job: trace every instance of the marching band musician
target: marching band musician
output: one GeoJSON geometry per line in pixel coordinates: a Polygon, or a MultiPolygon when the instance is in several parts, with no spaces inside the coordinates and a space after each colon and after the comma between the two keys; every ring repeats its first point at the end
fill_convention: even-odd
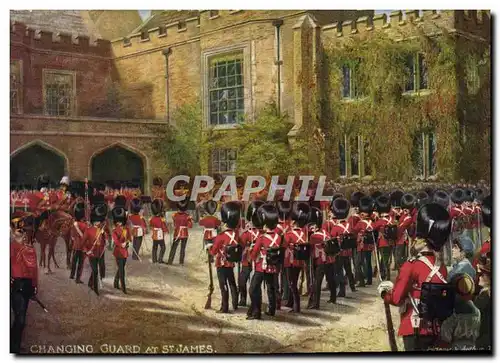
{"type": "Polygon", "coordinates": [[[143,237],[147,232],[147,225],[144,217],[140,215],[142,208],[142,201],[138,198],[133,198],[130,202],[131,215],[128,216],[128,221],[130,225],[132,233],[133,239],[133,244],[132,242],[133,249],[132,260],[140,260],[138,255],[143,241],[143,237]]]}
{"type": "Polygon", "coordinates": [[[188,229],[193,227],[193,222],[191,216],[186,212],[188,207],[188,197],[186,199],[177,203],[177,206],[179,211],[172,216],[173,221],[174,225],[174,240],[170,250],[168,261],[169,265],[173,264],[174,257],[176,252],[177,247],[181,242],[180,256],[179,261],[180,265],[184,264],[186,246],[187,242],[189,236],[188,229]]]}
{"type": "Polygon", "coordinates": [[[112,238],[114,246],[113,256],[115,257],[117,265],[117,271],[114,278],[114,289],[120,289],[120,282],[123,293],[127,294],[125,279],[125,266],[128,256],[128,248],[132,235],[130,230],[126,225],[126,216],[125,209],[121,207],[115,207],[112,211],[112,216],[115,227],[112,232],[112,238]]]}
{"type": "Polygon", "coordinates": [[[76,272],[76,278],[75,282],[78,284],[82,283],[81,278],[85,258],[83,250],[84,247],[83,242],[83,237],[85,232],[87,228],[87,223],[85,220],[85,207],[84,203],[77,203],[74,207],[74,211],[73,213],[75,221],[72,226],[70,231],[71,237],[73,254],[73,258],[71,266],[70,279],[74,278],[76,272]]]}
{"type": "Polygon", "coordinates": [[[154,199],[151,205],[152,212],[154,216],[150,220],[150,227],[152,231],[152,238],[153,242],[152,251],[152,262],[155,263],[165,264],[163,258],[166,250],[165,241],[165,234],[168,234],[169,232],[164,213],[164,203],[162,199],[154,199]],[[160,247],[160,252],[158,257],[158,247],[160,247]]]}
{"type": "Polygon", "coordinates": [[[37,294],[38,282],[38,269],[36,253],[33,243],[35,221],[32,215],[21,212],[16,212],[11,217],[11,224],[10,222],[11,233],[10,256],[11,274],[10,286],[11,304],[14,315],[14,321],[10,333],[11,338],[10,343],[10,349],[11,353],[20,353],[21,342],[26,320],[27,311],[30,299],[37,294]]]}
{"type": "Polygon", "coordinates": [[[274,231],[279,221],[279,216],[277,208],[271,204],[263,204],[257,211],[257,218],[259,218],[263,228],[263,232],[258,238],[250,254],[252,260],[255,261],[255,271],[250,286],[251,306],[246,320],[261,319],[262,292],[261,285],[264,280],[267,286],[268,304],[268,311],[264,312],[269,316],[274,316],[276,309],[276,296],[275,275],[277,272],[277,266],[281,260],[281,240],[278,234],[274,231]]]}
{"type": "MultiPolygon", "coordinates": [[[[88,227],[84,234],[82,244],[84,247],[84,252],[89,256],[89,260],[92,272],[87,285],[99,296],[98,285],[98,274],[99,276],[98,266],[104,254],[106,242],[105,231],[105,220],[107,216],[107,204],[98,204],[93,206],[90,217],[91,226],[88,227]]],[[[101,278],[103,278],[102,274],[104,271],[100,268],[101,278]]]]}
{"type": "Polygon", "coordinates": [[[238,306],[247,306],[247,286],[252,270],[252,261],[250,255],[250,253],[258,237],[263,233],[262,228],[261,220],[258,218],[256,213],[259,207],[265,203],[261,201],[254,201],[249,204],[247,211],[246,218],[248,222],[247,227],[240,235],[240,242],[243,246],[243,250],[241,264],[241,270],[238,277],[238,289],[240,297],[238,306]]]}
{"type": "Polygon", "coordinates": [[[240,216],[240,205],[236,202],[227,202],[222,205],[221,210],[221,218],[223,223],[227,226],[226,230],[215,237],[213,245],[209,242],[206,246],[211,256],[215,256],[215,265],[217,269],[217,274],[221,295],[221,307],[218,313],[229,313],[229,290],[231,290],[231,297],[233,309],[237,311],[238,305],[238,292],[234,275],[234,267],[241,259],[242,251],[242,247],[239,242],[237,234],[235,230],[239,222],[240,216]]]}
{"type": "Polygon", "coordinates": [[[346,287],[346,283],[343,272],[345,272],[350,288],[352,292],[356,291],[354,278],[351,265],[352,251],[356,246],[355,236],[352,233],[353,223],[353,219],[348,217],[350,206],[349,201],[344,198],[336,198],[331,205],[331,210],[334,217],[334,225],[330,230],[330,234],[332,238],[338,238],[340,243],[340,252],[336,258],[336,273],[335,273],[339,290],[338,297],[345,297],[346,287]]]}
{"type": "Polygon", "coordinates": [[[336,287],[337,289],[335,278],[335,257],[327,255],[325,251],[325,242],[331,238],[322,227],[323,221],[322,212],[319,208],[313,207],[310,214],[309,222],[312,233],[309,238],[309,242],[311,245],[313,256],[313,265],[314,273],[313,282],[314,282],[312,294],[310,302],[307,307],[309,309],[319,309],[320,305],[321,286],[324,276],[326,278],[330,293],[330,298],[327,303],[336,303],[336,287]]]}
{"type": "MultiPolygon", "coordinates": [[[[423,283],[446,284],[447,272],[446,266],[441,263],[436,255],[447,241],[451,230],[451,221],[450,216],[446,209],[435,203],[429,203],[420,208],[417,218],[416,233],[416,238],[413,242],[412,248],[418,254],[402,265],[395,283],[384,281],[378,286],[378,292],[387,303],[402,307],[401,320],[398,334],[403,337],[403,341],[406,351],[417,351],[426,350],[436,345],[439,334],[439,326],[436,320],[431,321],[421,315],[428,311],[420,304],[423,283]]],[[[443,306],[438,300],[433,306],[443,306]]],[[[428,313],[436,313],[434,310],[428,313]]],[[[443,297],[448,296],[444,293],[443,297]]]]}
{"type": "Polygon", "coordinates": [[[290,312],[300,313],[300,297],[298,287],[298,282],[300,273],[305,265],[304,261],[309,259],[310,248],[310,244],[308,243],[306,227],[310,210],[310,206],[306,203],[300,202],[293,205],[291,213],[291,220],[290,227],[284,236],[283,242],[283,246],[285,250],[284,254],[284,267],[287,277],[290,292],[287,301],[286,307],[291,308],[290,312]]]}

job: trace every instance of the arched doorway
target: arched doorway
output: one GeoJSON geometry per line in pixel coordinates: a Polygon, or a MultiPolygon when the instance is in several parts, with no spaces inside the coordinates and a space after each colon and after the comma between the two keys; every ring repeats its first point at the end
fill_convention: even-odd
{"type": "Polygon", "coordinates": [[[135,153],[119,145],[114,145],[100,152],[92,157],[91,162],[91,178],[93,182],[104,183],[114,180],[115,181],[127,181],[139,184],[140,188],[144,191],[145,175],[145,169],[142,157],[135,153]]]}
{"type": "Polygon", "coordinates": [[[66,173],[66,160],[64,156],[52,150],[48,147],[44,147],[43,144],[35,143],[12,154],[10,164],[10,175],[11,185],[26,185],[36,189],[37,177],[42,174],[46,174],[49,176],[52,186],[57,186],[60,180],[66,173]]]}

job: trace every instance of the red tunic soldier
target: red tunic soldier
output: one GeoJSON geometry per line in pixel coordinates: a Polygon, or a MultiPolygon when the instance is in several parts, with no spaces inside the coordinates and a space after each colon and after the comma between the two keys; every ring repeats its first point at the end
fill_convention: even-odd
{"type": "Polygon", "coordinates": [[[74,211],[73,213],[75,221],[72,226],[70,232],[71,239],[72,243],[73,257],[70,275],[70,279],[74,278],[76,272],[76,278],[75,282],[78,284],[83,283],[81,280],[81,276],[83,269],[84,260],[85,256],[83,251],[84,247],[83,242],[83,237],[87,228],[87,223],[85,220],[85,207],[84,203],[77,203],[74,207],[74,211]]]}
{"type": "Polygon", "coordinates": [[[208,215],[202,218],[199,222],[200,226],[204,227],[203,237],[204,245],[205,247],[208,243],[213,244],[213,240],[217,235],[217,230],[220,226],[221,222],[218,218],[214,216],[217,208],[217,203],[213,200],[209,200],[204,203],[204,207],[208,215]]]}
{"type": "Polygon", "coordinates": [[[248,222],[247,229],[242,232],[240,236],[240,242],[243,247],[243,250],[241,264],[241,270],[238,277],[238,289],[240,297],[238,306],[247,306],[247,285],[252,269],[252,261],[250,255],[250,253],[256,241],[262,232],[262,226],[260,218],[257,217],[256,213],[259,207],[265,203],[261,201],[254,201],[249,204],[247,211],[246,218],[248,222]]]}
{"type": "Polygon", "coordinates": [[[11,327],[10,338],[10,347],[11,353],[20,353],[22,336],[25,325],[27,311],[30,299],[37,294],[38,284],[38,272],[36,252],[33,243],[33,237],[35,232],[34,219],[32,215],[21,212],[16,212],[11,217],[11,221],[10,225],[11,229],[10,260],[11,272],[11,306],[14,313],[14,321],[11,327]]]}
{"type": "Polygon", "coordinates": [[[186,246],[189,235],[188,232],[188,228],[192,228],[193,222],[191,216],[186,212],[188,207],[188,203],[187,198],[185,200],[178,202],[177,206],[180,211],[173,215],[174,231],[174,238],[169,255],[168,264],[173,264],[174,257],[176,252],[177,246],[181,243],[180,257],[179,261],[180,265],[184,264],[186,246]]]}
{"type": "Polygon", "coordinates": [[[153,216],[150,221],[150,227],[152,230],[152,238],[153,242],[152,253],[152,263],[158,263],[165,264],[163,258],[166,250],[165,241],[165,235],[169,233],[168,227],[166,221],[164,214],[164,204],[163,200],[159,199],[154,199],[151,206],[153,216]],[[158,247],[160,247],[160,252],[158,257],[158,247]]]}
{"type": "Polygon", "coordinates": [[[352,250],[356,248],[356,237],[353,233],[353,218],[348,218],[350,207],[349,201],[343,198],[337,198],[332,202],[331,210],[334,217],[334,226],[330,229],[329,233],[333,239],[337,239],[340,244],[340,251],[336,258],[336,277],[339,290],[338,297],[345,297],[346,283],[344,276],[347,276],[348,283],[352,292],[356,291],[354,278],[351,265],[352,250]]]}
{"type": "Polygon", "coordinates": [[[371,259],[377,232],[375,231],[371,217],[374,206],[374,202],[372,198],[368,196],[364,196],[359,201],[360,219],[353,228],[353,232],[358,235],[357,242],[357,257],[355,261],[356,273],[359,287],[372,284],[372,264],[371,259]]]}
{"type": "Polygon", "coordinates": [[[401,266],[406,259],[406,253],[407,247],[409,243],[409,236],[410,234],[409,229],[414,225],[414,221],[415,215],[413,212],[415,208],[416,198],[411,194],[404,194],[401,200],[401,204],[402,210],[400,215],[396,214],[394,216],[396,220],[397,224],[397,237],[395,245],[395,254],[394,252],[395,267],[398,272],[401,266]]]}
{"type": "Polygon", "coordinates": [[[453,221],[452,232],[453,236],[459,234],[464,227],[465,218],[466,216],[463,209],[463,204],[465,197],[465,193],[462,189],[458,188],[453,190],[450,196],[452,204],[449,210],[450,216],[453,221]]]}
{"type": "Polygon", "coordinates": [[[310,210],[309,204],[300,202],[293,205],[291,213],[291,224],[289,230],[285,233],[283,246],[285,250],[284,255],[284,266],[290,291],[286,306],[293,309],[290,312],[300,313],[300,297],[298,287],[298,282],[300,273],[305,266],[305,261],[310,258],[311,249],[308,240],[306,227],[310,210]]]}
{"type": "Polygon", "coordinates": [[[242,252],[243,248],[239,242],[237,234],[235,230],[239,222],[240,216],[240,204],[234,201],[223,204],[221,210],[221,216],[223,223],[227,224],[227,229],[216,237],[213,245],[207,244],[210,255],[215,256],[215,265],[217,269],[217,276],[222,297],[221,300],[221,307],[218,313],[229,313],[229,289],[231,292],[231,297],[233,309],[237,311],[238,305],[238,292],[234,275],[234,269],[235,263],[241,261],[242,252]]]}
{"type": "MultiPolygon", "coordinates": [[[[275,230],[275,231],[280,237],[283,243],[284,236],[290,227],[290,222],[289,218],[291,209],[291,205],[289,201],[278,200],[276,204],[279,214],[279,222],[275,230]]],[[[281,310],[281,304],[282,300],[289,300],[289,288],[284,267],[283,264],[279,264],[278,267],[277,281],[275,282],[278,290],[277,299],[277,310],[281,310]]]]}
{"type": "Polygon", "coordinates": [[[257,218],[260,218],[263,228],[263,232],[256,242],[250,254],[253,261],[255,261],[255,270],[250,287],[251,305],[247,319],[261,319],[262,292],[261,287],[262,282],[266,281],[268,300],[268,310],[265,315],[274,316],[276,308],[276,289],[275,282],[276,280],[277,266],[282,260],[281,240],[279,235],[274,232],[279,220],[279,216],[277,208],[270,204],[263,204],[257,211],[257,218]]]}
{"type": "Polygon", "coordinates": [[[394,285],[389,281],[382,282],[378,287],[378,291],[387,303],[401,307],[401,321],[398,334],[403,337],[404,346],[406,351],[415,351],[426,350],[436,345],[439,335],[439,325],[444,313],[451,315],[451,311],[445,311],[449,306],[446,302],[451,293],[443,288],[442,293],[437,294],[442,300],[435,301],[436,297],[427,295],[428,287],[432,286],[434,292],[441,287],[446,288],[447,269],[439,260],[436,255],[442,248],[449,236],[451,228],[450,216],[446,209],[435,203],[428,203],[418,211],[416,238],[413,242],[412,249],[418,254],[403,264],[394,285]],[[439,312],[432,308],[434,306],[439,307],[439,312]]]}
{"type": "Polygon", "coordinates": [[[321,286],[324,277],[326,277],[327,283],[330,293],[329,303],[336,303],[336,297],[335,264],[335,257],[328,255],[325,250],[325,244],[331,237],[321,228],[323,220],[321,211],[317,208],[313,207],[310,216],[309,222],[311,226],[312,233],[309,238],[309,242],[311,245],[313,257],[314,276],[313,280],[314,282],[312,294],[307,309],[319,309],[320,305],[321,286]]]}
{"type": "Polygon", "coordinates": [[[121,207],[117,207],[112,210],[112,216],[115,227],[112,232],[112,238],[114,246],[113,256],[115,257],[117,265],[117,271],[114,278],[114,289],[120,289],[120,283],[123,293],[127,294],[125,279],[125,266],[128,256],[128,249],[129,243],[132,237],[132,234],[129,228],[125,226],[126,220],[126,216],[125,209],[121,207]]]}
{"type": "MultiPolygon", "coordinates": [[[[106,242],[105,231],[105,221],[107,214],[107,205],[103,204],[99,204],[94,206],[93,206],[90,218],[92,225],[88,227],[84,234],[82,243],[84,247],[84,250],[89,258],[89,260],[92,272],[87,285],[99,296],[98,285],[98,266],[104,254],[106,242]]],[[[101,279],[104,278],[102,269],[100,269],[101,279]]]]}
{"type": "Polygon", "coordinates": [[[374,230],[378,231],[378,238],[376,242],[378,249],[378,256],[376,256],[379,260],[381,278],[384,280],[390,280],[390,258],[392,251],[392,247],[397,236],[397,227],[389,213],[391,208],[390,199],[385,195],[380,195],[376,201],[376,207],[378,214],[378,218],[373,224],[374,230]]]}
{"type": "Polygon", "coordinates": [[[138,198],[133,198],[130,203],[130,207],[131,213],[128,218],[128,223],[132,233],[133,239],[133,251],[132,260],[140,260],[138,255],[143,241],[143,238],[147,232],[147,225],[144,217],[140,215],[142,208],[142,201],[138,198]]]}

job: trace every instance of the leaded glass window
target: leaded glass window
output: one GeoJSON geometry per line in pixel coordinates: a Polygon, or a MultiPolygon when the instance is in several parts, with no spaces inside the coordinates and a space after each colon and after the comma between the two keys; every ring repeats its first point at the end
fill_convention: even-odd
{"type": "Polygon", "coordinates": [[[64,73],[60,73],[56,71],[46,71],[45,76],[45,81],[44,85],[45,89],[45,110],[46,114],[54,116],[69,116],[73,114],[74,94],[74,78],[73,74],[64,73]]]}

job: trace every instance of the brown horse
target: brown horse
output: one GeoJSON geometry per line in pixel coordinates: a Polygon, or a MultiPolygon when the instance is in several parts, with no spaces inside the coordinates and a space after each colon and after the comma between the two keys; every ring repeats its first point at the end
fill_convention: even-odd
{"type": "Polygon", "coordinates": [[[62,237],[64,239],[66,247],[66,258],[67,268],[69,269],[70,265],[72,249],[70,237],[70,230],[73,223],[73,217],[67,213],[60,211],[56,211],[51,213],[45,213],[37,218],[37,227],[35,235],[35,239],[40,243],[41,250],[40,259],[40,266],[46,267],[46,256],[45,251],[48,244],[49,247],[47,269],[47,273],[51,273],[50,261],[51,257],[57,269],[59,267],[55,258],[55,247],[58,237],[62,237]]]}

